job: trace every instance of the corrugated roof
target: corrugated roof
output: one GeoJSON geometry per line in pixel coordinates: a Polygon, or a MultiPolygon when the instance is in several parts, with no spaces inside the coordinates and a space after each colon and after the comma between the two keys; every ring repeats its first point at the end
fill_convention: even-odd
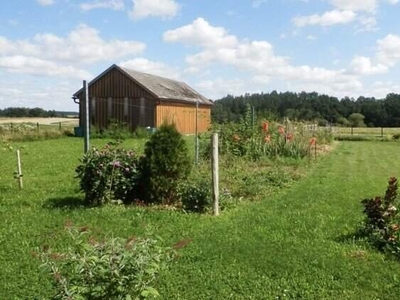
{"type": "Polygon", "coordinates": [[[130,77],[146,88],[160,99],[166,99],[197,103],[195,102],[197,101],[201,104],[213,105],[213,102],[200,94],[183,82],[178,81],[158,76],[140,72],[118,66],[124,72],[130,77]]]}

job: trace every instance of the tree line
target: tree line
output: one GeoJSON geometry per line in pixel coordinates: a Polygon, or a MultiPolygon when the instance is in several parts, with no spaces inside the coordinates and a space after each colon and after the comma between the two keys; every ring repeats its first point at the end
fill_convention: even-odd
{"type": "Polygon", "coordinates": [[[236,96],[228,95],[222,99],[216,100],[212,109],[212,117],[213,121],[218,123],[231,122],[236,122],[244,115],[249,108],[254,109],[255,113],[258,117],[274,120],[279,120],[287,116],[291,120],[316,122],[320,125],[363,126],[376,127],[400,127],[400,94],[389,93],[384,99],[376,99],[373,97],[365,97],[361,96],[356,99],[346,97],[339,100],[338,98],[314,92],[310,93],[303,92],[299,93],[288,92],[280,93],[273,91],[269,93],[246,94],[241,96],[236,96]]]}
{"type": "Polygon", "coordinates": [[[77,115],[77,113],[75,112],[63,112],[52,110],[45,110],[41,108],[12,107],[8,107],[10,108],[0,109],[0,117],[7,117],[11,118],[24,117],[64,117],[68,115],[77,115]]]}

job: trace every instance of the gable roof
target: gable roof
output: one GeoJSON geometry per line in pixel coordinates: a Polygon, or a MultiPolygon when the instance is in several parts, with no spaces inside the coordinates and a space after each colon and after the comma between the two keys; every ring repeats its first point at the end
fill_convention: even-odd
{"type": "MultiPolygon", "coordinates": [[[[96,82],[101,77],[111,70],[115,68],[122,72],[130,79],[152,94],[157,98],[161,100],[190,102],[195,104],[198,100],[198,104],[213,105],[212,101],[206,98],[185,83],[167,78],[150,74],[136,71],[119,66],[114,64],[109,68],[90,82],[89,86],[96,82]]],[[[75,97],[83,91],[83,89],[81,89],[74,94],[75,97]]]]}

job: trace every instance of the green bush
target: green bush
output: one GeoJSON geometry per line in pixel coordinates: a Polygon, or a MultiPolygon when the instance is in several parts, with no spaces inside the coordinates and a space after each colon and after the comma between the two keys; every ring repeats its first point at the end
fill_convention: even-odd
{"type": "Polygon", "coordinates": [[[398,179],[393,177],[389,179],[388,187],[383,197],[378,196],[374,198],[361,200],[364,207],[364,212],[366,216],[362,230],[363,232],[373,244],[382,250],[386,250],[400,258],[400,217],[398,213],[399,205],[398,192],[398,179]]]}
{"type": "Polygon", "coordinates": [[[133,138],[142,139],[146,139],[150,137],[151,133],[150,128],[149,129],[142,127],[137,127],[133,133],[133,138]]]}
{"type": "Polygon", "coordinates": [[[121,200],[125,202],[132,200],[132,195],[136,190],[139,174],[138,165],[139,159],[133,151],[118,148],[113,144],[108,143],[100,150],[94,148],[86,153],[81,160],[81,164],[76,169],[77,176],[80,180],[80,188],[85,194],[85,200],[88,205],[102,205],[113,200],[121,200]]]}
{"type": "Polygon", "coordinates": [[[71,245],[65,253],[55,253],[46,247],[39,252],[39,257],[43,263],[42,266],[51,274],[56,291],[53,299],[142,299],[158,297],[159,293],[151,285],[160,271],[172,257],[170,249],[159,246],[157,239],[147,238],[111,238],[100,242],[88,237],[88,232],[86,228],[78,229],[71,227],[67,228],[72,240],[71,245]]]}
{"type": "Polygon", "coordinates": [[[340,141],[391,141],[393,137],[389,136],[383,136],[385,137],[377,136],[359,135],[341,135],[335,137],[335,140],[340,141]]]}
{"type": "Polygon", "coordinates": [[[210,187],[210,183],[204,180],[200,181],[193,183],[184,183],[180,185],[179,190],[180,197],[182,202],[182,206],[184,210],[190,212],[203,213],[210,209],[212,201],[212,197],[210,187]]]}
{"type": "Polygon", "coordinates": [[[141,162],[141,190],[142,200],[148,203],[152,203],[169,205],[177,203],[179,199],[177,192],[178,183],[182,178],[186,178],[190,172],[192,164],[189,155],[187,146],[182,136],[177,130],[174,124],[163,123],[151,137],[149,141],[145,144],[144,156],[141,162]]]}
{"type": "Polygon", "coordinates": [[[392,139],[397,141],[400,140],[400,134],[398,133],[394,134],[393,133],[392,139]]]}

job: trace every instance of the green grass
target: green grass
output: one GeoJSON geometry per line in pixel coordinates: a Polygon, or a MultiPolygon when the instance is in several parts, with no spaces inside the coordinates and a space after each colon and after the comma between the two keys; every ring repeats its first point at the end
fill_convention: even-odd
{"type": "MultiPolygon", "coordinates": [[[[156,286],[164,299],[397,299],[400,292],[400,262],[391,260],[361,241],[354,240],[353,236],[363,217],[360,199],[384,193],[388,177],[399,175],[400,163],[396,155],[400,150],[400,144],[392,142],[343,142],[329,155],[312,164],[300,164],[298,168],[279,166],[289,172],[299,172],[300,181],[287,183],[283,180],[284,189],[271,189],[271,185],[264,188],[269,180],[263,180],[261,164],[247,164],[247,171],[230,160],[222,162],[221,181],[239,195],[246,195],[259,201],[245,201],[235,209],[226,212],[217,218],[205,215],[184,214],[174,211],[112,206],[101,208],[81,208],[76,206],[82,198],[74,172],[83,149],[82,140],[74,138],[22,143],[13,146],[22,146],[23,171],[25,189],[19,192],[12,174],[15,169],[13,152],[3,151],[0,157],[0,299],[48,299],[51,294],[50,278],[39,270],[39,263],[31,253],[39,246],[47,244],[60,250],[67,247],[63,229],[66,219],[79,226],[90,226],[97,235],[112,234],[116,236],[142,235],[147,229],[162,237],[167,246],[183,239],[191,239],[192,243],[179,251],[179,258],[160,276],[156,286]],[[306,166],[307,176],[302,175],[306,166]]],[[[143,144],[127,141],[127,146],[134,146],[141,152],[143,144]]],[[[272,176],[277,185],[281,185],[277,176],[272,176]]],[[[104,142],[96,140],[93,144],[99,146],[104,142]]]]}

